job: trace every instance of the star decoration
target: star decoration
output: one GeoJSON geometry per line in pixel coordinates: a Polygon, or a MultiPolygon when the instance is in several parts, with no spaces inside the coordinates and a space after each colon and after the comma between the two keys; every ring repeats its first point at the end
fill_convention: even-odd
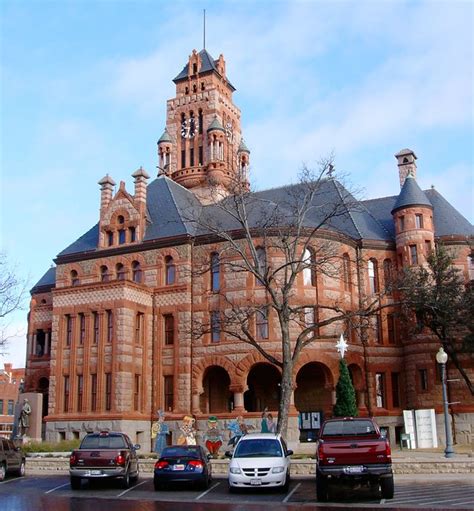
{"type": "Polygon", "coordinates": [[[335,346],[340,354],[342,359],[343,357],[344,359],[345,351],[346,353],[348,347],[348,343],[345,340],[343,334],[341,334],[341,335],[338,342],[335,346]]]}

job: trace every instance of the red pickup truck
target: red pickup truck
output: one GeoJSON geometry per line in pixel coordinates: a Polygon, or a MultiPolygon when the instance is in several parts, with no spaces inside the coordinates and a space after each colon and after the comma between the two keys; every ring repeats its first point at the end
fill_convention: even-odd
{"type": "Polygon", "coordinates": [[[70,483],[73,490],[80,489],[82,479],[95,480],[110,478],[116,478],[120,480],[123,487],[128,489],[131,481],[137,481],[139,474],[139,469],[137,451],[141,446],[132,444],[129,437],[123,433],[105,431],[98,433],[89,433],[83,439],[79,448],[72,452],[70,458],[70,483]]]}
{"type": "Polygon", "coordinates": [[[354,418],[342,418],[330,419],[324,422],[320,431],[317,447],[316,488],[318,501],[326,502],[329,497],[328,489],[329,483],[341,480],[357,483],[364,483],[370,486],[379,488],[383,498],[390,499],[394,497],[394,484],[392,468],[391,451],[389,441],[383,437],[378,426],[372,418],[354,418]]]}

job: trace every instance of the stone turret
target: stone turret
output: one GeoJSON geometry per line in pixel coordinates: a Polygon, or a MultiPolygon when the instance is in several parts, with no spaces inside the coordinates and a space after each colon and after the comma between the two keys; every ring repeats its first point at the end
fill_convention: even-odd
{"type": "Polygon", "coordinates": [[[101,197],[100,208],[101,214],[109,205],[112,199],[113,195],[114,187],[116,183],[107,173],[98,183],[101,187],[101,197]]]}
{"type": "Polygon", "coordinates": [[[430,201],[424,192],[420,188],[412,174],[408,172],[399,195],[391,212],[393,217],[395,227],[398,264],[399,268],[406,265],[420,265],[425,264],[429,254],[434,247],[434,238],[433,207],[430,201]]]}

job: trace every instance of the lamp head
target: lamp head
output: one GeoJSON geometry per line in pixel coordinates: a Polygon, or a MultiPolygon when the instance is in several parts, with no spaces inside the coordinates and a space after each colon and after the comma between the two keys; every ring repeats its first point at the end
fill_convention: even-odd
{"type": "Polygon", "coordinates": [[[448,355],[447,354],[444,350],[443,347],[440,347],[439,350],[436,355],[436,361],[440,364],[446,364],[448,359],[448,355]]]}

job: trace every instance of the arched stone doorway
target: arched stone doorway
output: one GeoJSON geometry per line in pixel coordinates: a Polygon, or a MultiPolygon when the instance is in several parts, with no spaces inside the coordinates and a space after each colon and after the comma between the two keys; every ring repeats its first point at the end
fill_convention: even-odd
{"type": "Polygon", "coordinates": [[[280,394],[281,375],[278,369],[273,365],[266,363],[258,363],[252,367],[247,378],[247,383],[248,389],[244,395],[244,406],[246,411],[251,412],[260,412],[266,408],[273,411],[278,410],[280,394]]]}
{"type": "Polygon", "coordinates": [[[332,393],[334,386],[333,377],[328,367],[321,363],[317,362],[310,362],[302,367],[298,372],[296,378],[296,387],[294,397],[295,407],[300,411],[314,411],[325,410],[327,413],[332,407],[332,393]]]}
{"type": "Polygon", "coordinates": [[[205,370],[203,381],[203,392],[200,397],[200,408],[202,412],[207,414],[224,413],[231,411],[231,406],[232,394],[229,389],[230,381],[230,377],[226,370],[219,366],[211,366],[205,370]]]}
{"type": "Polygon", "coordinates": [[[48,378],[44,377],[41,377],[38,382],[38,389],[37,387],[38,392],[42,394],[43,397],[42,402],[42,418],[43,418],[48,415],[48,406],[49,386],[49,382],[48,378]]]}

